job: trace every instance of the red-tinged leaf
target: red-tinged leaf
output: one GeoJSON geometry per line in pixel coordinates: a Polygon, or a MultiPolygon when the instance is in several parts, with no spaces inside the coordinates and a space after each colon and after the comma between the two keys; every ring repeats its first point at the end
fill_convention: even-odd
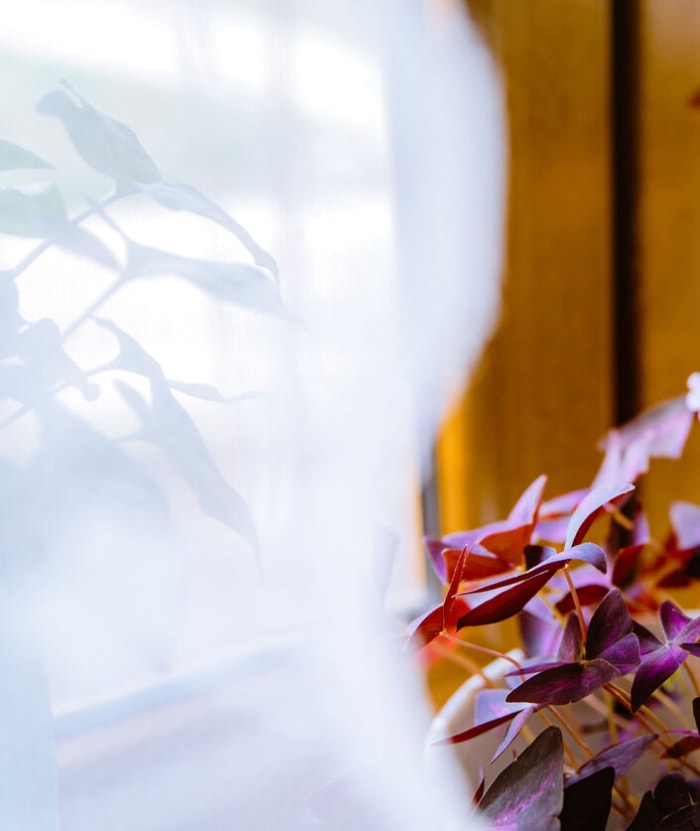
{"type": "Polygon", "coordinates": [[[567,565],[574,560],[580,560],[588,563],[604,573],[607,567],[605,555],[600,547],[592,543],[583,543],[567,551],[549,557],[525,572],[518,572],[507,577],[478,586],[468,590],[463,594],[472,594],[485,593],[515,585],[519,583],[524,583],[544,573],[549,578],[557,571],[567,565]]]}
{"type": "Polygon", "coordinates": [[[475,725],[468,729],[450,737],[433,742],[433,746],[443,746],[460,743],[467,741],[485,733],[503,724],[512,720],[522,710],[514,710],[513,712],[509,712],[483,723],[475,725]]]}
{"type": "Polygon", "coordinates": [[[547,670],[529,679],[508,694],[505,701],[514,702],[525,702],[542,705],[553,704],[569,704],[582,699],[619,675],[618,669],[601,658],[586,662],[569,664],[547,670]]]}
{"type": "MultiPolygon", "coordinates": [[[[582,607],[592,606],[598,604],[609,591],[609,586],[598,584],[587,584],[576,588],[579,602],[582,607]]],[[[563,615],[567,615],[576,608],[571,592],[567,592],[555,605],[556,609],[563,615]]]]}
{"type": "Polygon", "coordinates": [[[444,618],[444,629],[454,634],[457,630],[457,625],[462,616],[466,614],[471,608],[469,604],[461,597],[455,597],[450,603],[445,605],[444,609],[445,613],[444,618]]]}
{"type": "Polygon", "coordinates": [[[440,604],[419,618],[410,625],[408,638],[404,648],[407,650],[420,650],[441,634],[444,628],[444,612],[443,605],[440,604]]]}
{"type": "Polygon", "coordinates": [[[593,773],[566,786],[564,790],[564,803],[560,818],[561,827],[562,831],[605,831],[612,803],[612,791],[616,774],[612,767],[606,767],[593,773]]]}
{"type": "Polygon", "coordinates": [[[689,586],[691,582],[690,578],[686,574],[684,568],[680,568],[667,574],[660,580],[656,584],[657,588],[664,589],[677,589],[689,586]]]}
{"type": "Polygon", "coordinates": [[[673,502],[670,508],[670,515],[671,525],[677,540],[678,547],[682,550],[692,549],[700,545],[700,506],[681,501],[673,502]]]}
{"type": "Polygon", "coordinates": [[[485,788],[485,776],[483,767],[480,763],[479,768],[479,778],[477,787],[473,795],[472,800],[472,804],[477,807],[479,803],[483,796],[485,788]]]}
{"type": "Polygon", "coordinates": [[[508,588],[504,589],[490,599],[469,611],[458,620],[456,629],[460,629],[466,627],[498,622],[506,619],[518,613],[537,593],[547,582],[551,576],[550,571],[545,571],[508,588]]]}
{"type": "Polygon", "coordinates": [[[633,580],[635,569],[641,554],[645,547],[644,543],[626,546],[619,550],[614,561],[612,575],[612,584],[618,587],[622,588],[626,586],[633,580]]]}
{"type": "MultiPolygon", "coordinates": [[[[473,581],[486,579],[500,575],[513,569],[512,564],[493,556],[479,553],[472,550],[463,568],[462,577],[463,581],[473,581]]],[[[444,549],[443,555],[447,568],[447,573],[451,579],[454,574],[461,551],[457,549],[444,549]]]]}
{"type": "Polygon", "coordinates": [[[545,566],[539,565],[528,571],[524,572],[518,572],[507,577],[480,585],[466,590],[461,594],[468,595],[490,593],[525,583],[543,574],[547,574],[550,577],[564,565],[558,562],[554,562],[545,566]]]}
{"type": "Polygon", "coordinates": [[[524,549],[529,544],[532,531],[532,524],[515,527],[508,527],[479,539],[479,544],[498,558],[507,562],[514,566],[522,565],[524,561],[524,549]]]}
{"type": "Polygon", "coordinates": [[[446,621],[453,616],[455,600],[457,595],[462,578],[464,566],[469,555],[469,549],[465,548],[458,559],[446,593],[444,604],[445,614],[446,621]]]}
{"type": "Polygon", "coordinates": [[[678,759],[686,756],[695,750],[700,747],[700,736],[696,735],[688,735],[676,742],[663,753],[661,758],[669,758],[678,759]]]}
{"type": "Polygon", "coordinates": [[[628,494],[634,490],[634,486],[628,483],[622,484],[604,485],[592,489],[576,508],[569,521],[565,544],[565,548],[569,549],[581,542],[595,519],[604,511],[608,505],[617,505],[626,499],[628,494]]]}
{"type": "Polygon", "coordinates": [[[510,826],[522,830],[536,828],[540,831],[558,831],[560,826],[557,818],[563,807],[563,743],[559,728],[551,727],[542,732],[528,748],[512,763],[500,773],[481,800],[480,811],[484,818],[497,828],[504,826],[510,826]]]}
{"type": "Polygon", "coordinates": [[[572,778],[576,780],[588,776],[605,768],[612,767],[615,772],[615,779],[625,774],[637,760],[641,758],[645,750],[659,737],[655,734],[651,734],[629,740],[619,744],[613,745],[601,751],[592,759],[583,764],[577,773],[572,778]]]}
{"type": "Polygon", "coordinates": [[[687,653],[679,646],[673,644],[663,647],[645,656],[635,674],[631,692],[631,710],[636,711],[647,702],[653,693],[667,680],[673,675],[686,659],[687,653]]]}
{"type": "Polygon", "coordinates": [[[466,547],[472,547],[479,543],[483,538],[508,530],[512,526],[506,521],[497,521],[475,529],[451,533],[444,536],[441,541],[444,547],[462,549],[466,547]]]}
{"type": "Polygon", "coordinates": [[[540,507],[545,486],[547,481],[547,477],[543,475],[535,480],[525,491],[521,496],[509,514],[508,521],[514,525],[528,525],[532,526],[537,516],[540,507]]]}
{"type": "Polygon", "coordinates": [[[632,621],[621,593],[616,589],[612,589],[606,596],[595,611],[589,623],[586,641],[586,656],[588,659],[598,657],[622,638],[633,631],[632,621]]]}

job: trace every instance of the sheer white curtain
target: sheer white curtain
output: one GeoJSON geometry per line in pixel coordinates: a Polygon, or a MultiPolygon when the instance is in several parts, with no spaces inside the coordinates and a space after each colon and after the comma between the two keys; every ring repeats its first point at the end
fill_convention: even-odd
{"type": "Polygon", "coordinates": [[[425,602],[415,576],[416,488],[440,416],[491,329],[497,308],[504,160],[499,86],[486,54],[454,3],[195,0],[150,3],[26,0],[0,29],[2,136],[54,164],[55,168],[4,171],[4,184],[31,196],[50,182],[62,192],[70,216],[93,209],[81,225],[116,258],[100,264],[80,240],[70,252],[52,246],[19,272],[37,240],[4,232],[0,252],[2,320],[0,466],[4,499],[0,702],[6,743],[0,757],[0,827],[21,831],[334,828],[411,829],[462,827],[469,808],[458,787],[428,781],[420,760],[426,718],[420,679],[400,653],[398,614],[425,602]],[[136,193],[100,208],[114,183],[94,159],[81,158],[78,115],[91,106],[132,128],[160,170],[161,184],[141,182],[136,193]],[[193,185],[245,228],[243,232],[210,208],[172,211],[161,182],[193,185]],[[230,289],[229,277],[247,281],[252,272],[228,266],[257,261],[255,295],[230,289]],[[385,580],[393,556],[395,574],[387,612],[385,580]]]}

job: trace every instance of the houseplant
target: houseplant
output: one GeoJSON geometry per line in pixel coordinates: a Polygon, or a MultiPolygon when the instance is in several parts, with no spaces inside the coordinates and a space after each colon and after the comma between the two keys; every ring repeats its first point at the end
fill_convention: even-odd
{"type": "Polygon", "coordinates": [[[699,374],[689,378],[689,393],[655,407],[606,435],[602,465],[591,487],[545,500],[546,477],[539,477],[522,495],[506,520],[464,532],[425,540],[430,563],[446,588],[443,601],[413,624],[408,643],[434,660],[451,660],[469,666],[469,653],[484,652],[499,658],[499,673],[475,668],[469,674],[471,720],[437,743],[465,746],[477,739],[483,758],[473,759],[475,808],[493,828],[584,829],[694,829],[700,827],[700,729],[700,617],[681,603],[677,590],[696,586],[700,575],[700,507],[677,501],[670,506],[670,534],[661,542],[652,535],[637,488],[653,456],[680,457],[698,409],[699,374]],[[479,628],[511,619],[517,621],[520,644],[508,641],[499,650],[485,649],[479,628]]]}

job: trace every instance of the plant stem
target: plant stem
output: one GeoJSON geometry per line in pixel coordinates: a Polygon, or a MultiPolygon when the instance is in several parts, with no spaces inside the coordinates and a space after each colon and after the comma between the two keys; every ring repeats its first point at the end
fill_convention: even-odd
{"type": "MultiPolygon", "coordinates": [[[[651,734],[656,734],[658,743],[667,751],[671,749],[672,745],[667,740],[663,738],[663,734],[668,733],[669,729],[667,727],[650,708],[646,706],[641,706],[637,712],[633,714],[639,723],[651,734]],[[658,726],[658,730],[655,730],[649,722],[647,718],[658,726]],[[642,715],[642,711],[644,712],[646,718],[642,715]]],[[[604,686],[616,699],[631,712],[628,695],[622,689],[611,683],[604,686]]],[[[676,761],[685,767],[697,776],[700,776],[700,770],[694,765],[684,758],[678,758],[676,761]]]]}
{"type": "Polygon", "coordinates": [[[570,737],[577,745],[589,758],[593,758],[595,755],[594,751],[590,748],[584,740],[578,736],[575,730],[568,724],[566,717],[559,713],[556,707],[551,706],[547,708],[549,712],[551,712],[570,737]]]}
{"type": "MultiPolygon", "coordinates": [[[[28,268],[38,257],[56,243],[52,240],[47,239],[38,244],[12,271],[15,278],[28,268]]],[[[115,189],[115,191],[96,205],[88,208],[69,221],[69,224],[78,225],[93,214],[98,210],[107,206],[122,198],[126,195],[115,189]]]]}
{"type": "Polygon", "coordinates": [[[570,590],[575,607],[579,623],[582,638],[585,643],[586,636],[586,625],[582,609],[578,595],[569,571],[569,566],[565,564],[563,571],[570,590]]]}
{"type": "Polygon", "coordinates": [[[686,661],[682,665],[693,687],[695,693],[695,697],[700,697],[700,685],[695,675],[686,661]]]}
{"type": "Polygon", "coordinates": [[[502,659],[512,663],[522,674],[523,670],[522,665],[515,659],[508,655],[474,643],[455,637],[444,631],[441,634],[442,637],[458,645],[481,653],[497,659],[502,659]]]}
{"type": "Polygon", "coordinates": [[[628,531],[634,530],[634,524],[632,520],[621,512],[618,508],[607,506],[607,510],[611,517],[623,528],[628,531]]]}
{"type": "Polygon", "coordinates": [[[465,669],[473,675],[480,676],[488,688],[495,686],[494,681],[487,676],[482,668],[477,662],[473,661],[446,648],[435,641],[430,644],[430,648],[442,657],[465,669]]]}

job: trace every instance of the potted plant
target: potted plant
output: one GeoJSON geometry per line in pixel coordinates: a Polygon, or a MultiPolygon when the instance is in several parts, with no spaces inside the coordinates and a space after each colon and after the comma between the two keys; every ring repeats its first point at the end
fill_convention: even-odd
{"type": "Polygon", "coordinates": [[[594,829],[695,829],[700,827],[700,656],[700,616],[680,600],[678,590],[695,586],[700,578],[700,507],[677,501],[670,506],[670,533],[661,542],[651,534],[637,486],[653,456],[680,457],[699,408],[700,374],[689,378],[689,393],[663,403],[606,435],[603,463],[591,487],[545,499],[545,476],[530,485],[505,520],[460,533],[425,540],[430,563],[446,588],[443,601],[413,624],[408,643],[432,660],[452,660],[467,669],[467,679],[438,717],[430,742],[433,756],[449,745],[458,747],[474,781],[474,808],[492,828],[594,829]],[[518,623],[519,643],[505,642],[500,649],[486,649],[481,628],[513,619],[518,623]],[[499,660],[484,670],[469,658],[473,652],[486,652],[499,660]]]}

